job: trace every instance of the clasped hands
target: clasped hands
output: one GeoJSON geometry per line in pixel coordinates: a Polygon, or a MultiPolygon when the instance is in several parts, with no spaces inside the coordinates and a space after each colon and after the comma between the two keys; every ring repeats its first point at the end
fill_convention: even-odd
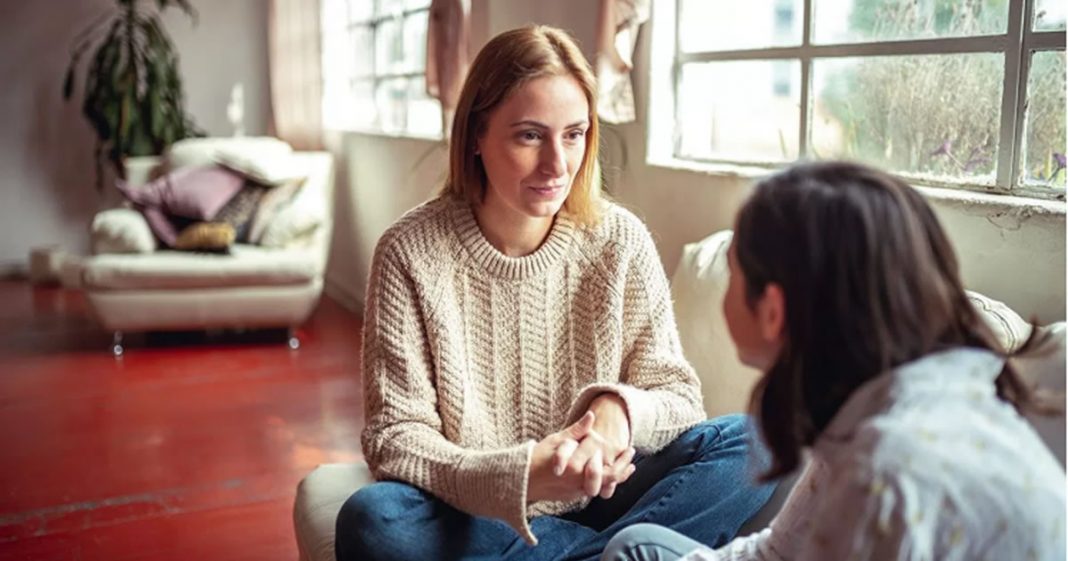
{"type": "Polygon", "coordinates": [[[568,501],[584,497],[591,498],[597,496],[607,499],[613,495],[617,486],[627,480],[635,471],[633,461],[635,450],[628,445],[630,438],[630,427],[624,403],[616,394],[606,393],[594,399],[585,415],[569,427],[549,435],[536,444],[533,451],[528,481],[527,498],[529,503],[545,500],[568,501]]]}

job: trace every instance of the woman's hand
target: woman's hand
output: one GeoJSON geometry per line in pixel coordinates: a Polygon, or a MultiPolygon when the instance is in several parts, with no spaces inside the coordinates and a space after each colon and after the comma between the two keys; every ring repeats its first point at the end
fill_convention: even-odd
{"type": "Polygon", "coordinates": [[[557,467],[573,472],[584,470],[585,475],[584,490],[587,496],[600,496],[606,499],[612,496],[617,485],[625,481],[635,471],[632,465],[634,450],[629,447],[630,426],[625,404],[619,396],[613,393],[603,393],[590,403],[589,412],[594,414],[594,423],[591,431],[573,446],[566,442],[558,448],[556,456],[557,467]]]}
{"type": "Polygon", "coordinates": [[[534,447],[528,483],[528,503],[543,500],[573,500],[583,496],[609,498],[613,495],[617,486],[627,480],[636,471],[632,463],[635,452],[629,445],[630,432],[629,421],[623,401],[614,394],[604,394],[593,401],[587,413],[573,425],[544,439],[534,447]]]}
{"type": "Polygon", "coordinates": [[[569,469],[566,461],[576,449],[580,441],[590,434],[595,420],[594,413],[588,412],[572,425],[561,431],[549,435],[535,445],[529,470],[527,494],[527,502],[532,503],[543,500],[558,500],[563,501],[572,500],[582,497],[584,493],[585,465],[577,469],[569,469]],[[561,450],[567,453],[561,462],[561,450]]]}

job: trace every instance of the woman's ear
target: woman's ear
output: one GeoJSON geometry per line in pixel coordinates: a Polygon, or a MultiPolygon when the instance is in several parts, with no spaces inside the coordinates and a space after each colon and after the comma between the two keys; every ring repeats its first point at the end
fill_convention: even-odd
{"type": "Polygon", "coordinates": [[[758,303],[756,312],[758,324],[762,338],[769,344],[780,344],[784,338],[785,322],[785,297],[781,286],[775,283],[768,283],[765,287],[764,293],[758,303]]]}

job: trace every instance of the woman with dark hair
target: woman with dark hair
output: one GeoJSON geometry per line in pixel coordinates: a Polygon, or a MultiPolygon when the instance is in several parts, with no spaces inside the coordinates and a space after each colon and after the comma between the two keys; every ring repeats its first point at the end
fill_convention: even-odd
{"type": "Polygon", "coordinates": [[[952,246],[922,195],[898,179],[860,165],[834,162],[800,165],[762,181],[740,211],[729,255],[730,279],[722,307],[741,361],[765,372],[750,400],[773,461],[764,478],[774,480],[799,468],[806,449],[812,460],[770,528],[713,551],[661,527],[640,525],[619,533],[605,551],[604,560],[659,559],[714,560],[1063,560],[1065,555],[1065,472],[1020,413],[1026,410],[1050,411],[1013,369],[992,333],[965,295],[952,246]]]}
{"type": "Polygon", "coordinates": [[[506,32],[492,39],[478,54],[460,95],[451,136],[447,182],[438,197],[406,214],[380,237],[373,259],[364,315],[363,367],[366,425],[362,436],[363,452],[377,482],[357,491],[343,506],[337,520],[336,553],[338,560],[522,559],[526,560],[597,559],[612,534],[637,521],[656,521],[709,545],[725,544],[768,499],[772,485],[756,485],[748,476],[748,423],[743,415],[704,420],[697,376],[682,354],[666,279],[650,235],[636,216],[602,198],[596,171],[598,136],[595,81],[588,64],[570,37],[557,29],[535,26],[506,32]]]}

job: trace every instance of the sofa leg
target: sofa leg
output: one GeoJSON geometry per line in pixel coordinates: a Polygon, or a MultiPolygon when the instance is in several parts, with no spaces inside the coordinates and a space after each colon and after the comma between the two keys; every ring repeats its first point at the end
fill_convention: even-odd
{"type": "Polygon", "coordinates": [[[113,355],[117,358],[121,357],[124,353],[123,340],[123,335],[122,331],[115,331],[113,334],[113,343],[111,348],[113,355]]]}
{"type": "Polygon", "coordinates": [[[297,329],[292,327],[288,329],[288,337],[287,342],[290,349],[294,350],[298,350],[301,344],[299,339],[297,336],[297,329]]]}

